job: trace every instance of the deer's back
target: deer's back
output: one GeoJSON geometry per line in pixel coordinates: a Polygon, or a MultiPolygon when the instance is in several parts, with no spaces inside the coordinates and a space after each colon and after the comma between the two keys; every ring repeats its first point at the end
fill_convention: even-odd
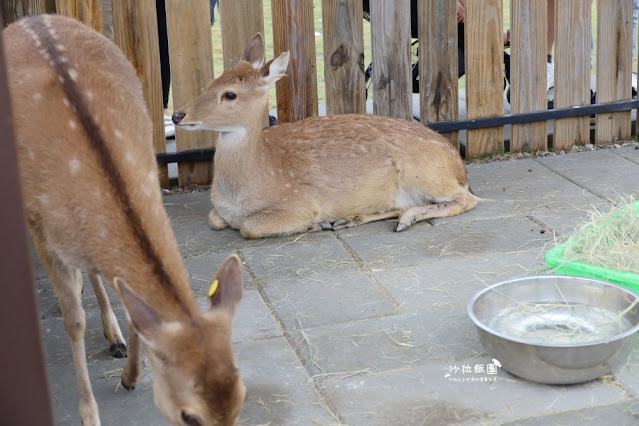
{"type": "MultiPolygon", "coordinates": [[[[132,67],[119,49],[104,37],[72,19],[53,15],[42,15],[24,19],[8,27],[3,34],[6,49],[14,128],[16,137],[26,212],[29,225],[46,229],[47,238],[68,252],[68,257],[90,256],[86,249],[100,243],[104,248],[106,238],[127,240],[126,235],[113,235],[127,232],[127,209],[137,215],[156,216],[160,222],[167,222],[162,209],[152,145],[152,127],[144,102],[140,84],[132,67]],[[126,191],[130,206],[123,206],[118,191],[126,191]]],[[[140,222],[149,222],[148,217],[142,217],[140,222]]]]}

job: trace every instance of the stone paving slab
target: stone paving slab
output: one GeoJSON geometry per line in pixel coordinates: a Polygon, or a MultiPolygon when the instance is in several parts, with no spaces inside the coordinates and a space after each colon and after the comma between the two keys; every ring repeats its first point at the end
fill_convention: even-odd
{"type": "MultiPolygon", "coordinates": [[[[249,395],[239,420],[241,425],[338,424],[362,425],[519,424],[638,424],[639,414],[639,341],[635,347],[629,363],[619,376],[571,386],[543,386],[520,379],[500,369],[493,377],[484,372],[471,374],[478,380],[468,382],[454,367],[490,365],[493,357],[486,353],[466,312],[467,300],[479,289],[504,279],[548,272],[543,260],[545,252],[568,234],[592,205],[604,210],[609,205],[606,196],[624,192],[638,195],[639,150],[624,148],[533,159],[468,165],[471,184],[477,195],[490,200],[457,217],[420,223],[401,233],[392,232],[396,221],[387,220],[345,230],[246,241],[234,230],[212,231],[206,222],[211,203],[207,191],[185,192],[164,197],[196,299],[204,310],[207,305],[206,291],[218,265],[232,252],[239,255],[244,265],[243,297],[234,323],[233,344],[249,395]]],[[[147,370],[133,393],[117,387],[125,360],[113,360],[106,351],[98,307],[87,279],[83,299],[87,313],[87,352],[91,377],[103,424],[166,424],[153,404],[152,375],[147,370]]],[[[36,282],[54,413],[58,424],[79,424],[76,380],[69,344],[53,291],[39,262],[35,261],[36,282]]],[[[126,337],[123,307],[111,291],[112,303],[126,337]]]]}

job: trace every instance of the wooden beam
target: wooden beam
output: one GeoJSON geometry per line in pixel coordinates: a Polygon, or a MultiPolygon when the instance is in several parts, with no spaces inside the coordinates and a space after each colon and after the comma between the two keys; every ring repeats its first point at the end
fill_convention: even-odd
{"type": "Polygon", "coordinates": [[[272,0],[273,31],[274,53],[276,57],[284,51],[289,51],[291,55],[288,74],[276,83],[278,118],[279,122],[286,122],[297,121],[318,114],[317,95],[317,75],[315,55],[315,43],[313,11],[313,0],[272,0]]]}
{"type": "Polygon", "coordinates": [[[322,0],[322,6],[324,45],[324,71],[326,94],[326,114],[366,113],[366,98],[363,37],[363,0],[322,0]]]}
{"type": "Polygon", "coordinates": [[[264,35],[264,28],[263,5],[262,0],[220,0],[221,27],[222,33],[223,62],[225,71],[234,68],[241,58],[248,41],[258,32],[264,35]]]}
{"type": "MultiPolygon", "coordinates": [[[[156,8],[154,0],[118,0],[113,2],[114,41],[127,57],[134,67],[141,82],[145,100],[153,123],[153,140],[155,154],[166,152],[166,140],[164,127],[158,34],[156,8]]],[[[159,166],[160,185],[167,189],[169,182],[167,165],[159,166]]]]}
{"type": "MultiPolygon", "coordinates": [[[[520,113],[547,110],[547,44],[546,40],[548,23],[547,8],[547,0],[512,0],[511,11],[511,76],[510,101],[512,113],[520,113]]],[[[548,147],[547,121],[513,125],[510,147],[510,152],[537,151],[546,151],[548,147]]]]}
{"type": "MultiPolygon", "coordinates": [[[[555,48],[554,104],[555,108],[589,105],[591,100],[590,92],[591,52],[591,0],[560,0],[555,2],[555,48]]],[[[569,148],[573,145],[584,145],[590,142],[590,117],[585,116],[573,118],[555,120],[553,140],[553,149],[560,150],[569,148]]]]}
{"type": "Polygon", "coordinates": [[[383,0],[370,0],[371,33],[372,45],[372,69],[373,105],[375,114],[401,118],[409,120],[413,118],[410,43],[410,0],[387,1],[383,0]]]}
{"type": "MultiPolygon", "coordinates": [[[[213,77],[212,45],[210,27],[210,9],[209,0],[166,0],[166,13],[169,44],[169,53],[172,81],[172,91],[174,108],[179,108],[204,91],[206,85],[213,77]]],[[[194,184],[207,185],[212,182],[212,163],[205,162],[201,163],[179,163],[178,168],[178,175],[179,185],[183,187],[194,184]]],[[[178,151],[213,147],[217,139],[217,133],[204,131],[190,132],[176,128],[176,143],[178,151]]]]}
{"type": "MultiPolygon", "coordinates": [[[[632,93],[631,81],[632,61],[632,0],[609,0],[605,2],[597,1],[597,8],[597,91],[597,103],[619,100],[631,99],[632,93]]],[[[596,127],[595,134],[596,143],[605,144],[631,140],[631,111],[597,114],[595,123],[596,127]]]]}
{"type": "MultiPolygon", "coordinates": [[[[444,0],[418,0],[419,61],[420,113],[421,122],[425,124],[433,122],[458,120],[458,53],[457,26],[455,2],[444,0]]],[[[444,134],[455,148],[459,151],[459,142],[458,131],[444,134]]]]}
{"type": "MultiPolygon", "coordinates": [[[[467,93],[467,115],[469,119],[480,117],[503,115],[504,111],[503,98],[504,83],[503,64],[502,0],[466,1],[465,43],[466,80],[467,93]]],[[[503,126],[491,128],[468,131],[467,151],[467,157],[472,158],[504,152],[504,133],[503,126]]]]}

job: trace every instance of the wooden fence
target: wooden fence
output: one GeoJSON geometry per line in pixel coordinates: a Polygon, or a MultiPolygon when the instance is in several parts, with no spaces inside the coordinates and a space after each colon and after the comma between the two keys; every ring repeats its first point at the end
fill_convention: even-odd
{"type": "MultiPolygon", "coordinates": [[[[364,72],[367,62],[372,61],[372,91],[374,114],[413,119],[410,44],[410,0],[370,0],[372,58],[364,58],[363,0],[322,0],[321,10],[314,10],[312,0],[271,0],[273,20],[273,56],[289,49],[292,58],[288,75],[277,83],[277,109],[280,122],[300,120],[318,113],[318,95],[314,15],[321,13],[323,23],[325,96],[327,114],[364,113],[366,108],[364,72]]],[[[503,1],[511,1],[511,111],[513,115],[546,110],[546,64],[547,0],[467,0],[466,4],[465,43],[467,118],[498,117],[504,115],[503,12],[503,1]]],[[[632,0],[597,0],[597,27],[591,30],[591,0],[557,0],[555,4],[555,71],[554,108],[559,109],[590,104],[591,31],[596,31],[597,102],[631,100],[632,46],[632,0]]],[[[425,124],[458,120],[457,27],[454,0],[416,0],[419,13],[420,120],[425,124]]],[[[209,0],[166,0],[174,106],[179,106],[200,93],[213,74],[209,13],[209,0]]],[[[160,87],[155,4],[153,0],[113,0],[115,40],[137,68],[155,125],[156,151],[161,154],[165,149],[160,87]]],[[[606,144],[631,138],[630,108],[637,105],[633,104],[596,114],[595,140],[591,142],[590,119],[587,115],[554,120],[553,147],[557,150],[590,143],[606,144]]],[[[263,0],[220,0],[224,70],[237,63],[248,40],[257,32],[264,32],[263,0]]],[[[509,148],[511,152],[548,150],[547,121],[513,123],[509,148]]],[[[467,131],[466,157],[471,158],[505,152],[504,125],[486,127],[467,131]]],[[[54,0],[57,12],[77,17],[98,30],[102,30],[101,0],[54,0]]],[[[211,162],[179,163],[179,185],[210,183],[211,162]]],[[[215,135],[210,132],[188,133],[177,130],[177,151],[211,148],[215,143],[215,135]]],[[[21,2],[28,13],[51,9],[52,0],[1,0],[6,11],[21,2]]],[[[458,131],[444,133],[455,146],[459,147],[458,131]]],[[[166,166],[161,169],[162,185],[168,184],[166,166]]]]}

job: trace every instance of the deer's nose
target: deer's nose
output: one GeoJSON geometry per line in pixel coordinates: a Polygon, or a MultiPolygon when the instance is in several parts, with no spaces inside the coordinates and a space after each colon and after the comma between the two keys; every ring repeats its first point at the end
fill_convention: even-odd
{"type": "Polygon", "coordinates": [[[183,112],[179,111],[175,111],[172,116],[172,120],[174,124],[178,125],[182,121],[186,114],[183,112]]]}

